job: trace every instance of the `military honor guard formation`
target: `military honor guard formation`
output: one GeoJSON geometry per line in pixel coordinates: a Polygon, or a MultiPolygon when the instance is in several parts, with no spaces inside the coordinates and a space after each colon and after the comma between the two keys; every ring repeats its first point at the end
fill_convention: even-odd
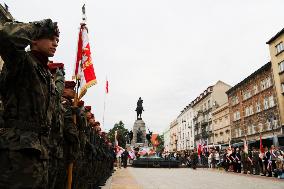
{"type": "Polygon", "coordinates": [[[50,62],[48,57],[53,57],[59,43],[60,34],[58,25],[50,19],[26,23],[9,20],[0,27],[0,55],[4,62],[0,77],[1,95],[1,100],[3,104],[1,111],[0,140],[0,189],[7,189],[34,189],[97,188],[105,183],[112,173],[113,169],[115,154],[113,146],[109,141],[105,133],[101,131],[100,123],[91,112],[91,106],[85,106],[81,98],[86,92],[87,88],[96,83],[96,79],[92,65],[89,44],[87,40],[87,31],[86,24],[82,21],[79,35],[77,60],[75,76],[75,81],[67,81],[65,77],[64,64],[50,62]],[[83,66],[88,73],[83,74],[83,66]],[[81,84],[79,92],[79,83],[81,84]]]}
{"type": "MultiPolygon", "coordinates": [[[[124,177],[115,178],[116,173],[124,173],[130,164],[134,167],[155,168],[167,167],[163,171],[168,171],[175,168],[191,171],[184,174],[193,173],[199,174],[198,170],[214,169],[219,171],[257,175],[276,178],[269,179],[279,180],[284,178],[283,144],[273,132],[273,141],[267,141],[264,146],[260,135],[259,143],[248,143],[247,139],[231,143],[231,139],[225,144],[207,144],[211,137],[204,133],[209,130],[209,119],[201,121],[198,116],[207,114],[217,104],[210,99],[205,101],[208,105],[199,107],[198,103],[213,94],[216,86],[222,91],[224,84],[227,91],[227,85],[220,81],[214,86],[210,87],[183,110],[176,120],[171,123],[171,128],[175,129],[171,137],[169,129],[167,134],[160,135],[152,133],[149,128],[147,133],[145,123],[141,116],[144,110],[142,97],[138,98],[136,111],[137,115],[132,131],[125,130],[122,121],[107,133],[102,131],[100,122],[92,112],[92,106],[88,106],[82,99],[90,87],[97,83],[92,60],[86,20],[85,4],[82,9],[83,16],[79,31],[77,55],[72,80],[65,79],[65,64],[53,62],[48,59],[54,56],[60,40],[60,28],[57,23],[50,19],[46,19],[27,23],[15,21],[8,13],[1,21],[0,28],[0,55],[3,62],[0,80],[1,113],[0,126],[0,189],[97,189],[103,187],[114,177],[116,182],[124,177]],[[180,134],[182,129],[175,128],[178,124],[192,129],[185,143],[178,143],[185,137],[180,134]],[[197,113],[192,117],[194,125],[189,126],[187,112],[198,106],[197,113]],[[193,132],[197,137],[193,140],[193,132]],[[169,137],[173,140],[169,143],[169,137]]],[[[234,114],[235,121],[239,120],[240,114],[234,114]]],[[[127,173],[128,184],[134,182],[128,179],[132,176],[127,173]]],[[[227,94],[238,88],[241,84],[230,90],[227,94]]],[[[277,132],[283,132],[283,128],[278,128],[277,132]]],[[[219,108],[215,114],[224,111],[219,108]]],[[[108,94],[108,81],[105,88],[108,94]]],[[[277,116],[269,117],[276,121],[277,116]]],[[[139,170],[139,168],[131,168],[130,170],[139,170]]],[[[6,9],[1,6],[1,11],[6,9]]],[[[268,64],[269,70],[272,64],[268,64]]]]}

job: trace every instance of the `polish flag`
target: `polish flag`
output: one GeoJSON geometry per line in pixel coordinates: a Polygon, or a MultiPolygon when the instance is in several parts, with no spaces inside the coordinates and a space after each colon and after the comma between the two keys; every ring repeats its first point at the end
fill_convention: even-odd
{"type": "Polygon", "coordinates": [[[81,24],[80,30],[79,33],[78,46],[77,55],[74,72],[73,79],[79,80],[79,85],[80,89],[79,98],[80,100],[86,93],[88,88],[96,84],[97,82],[92,60],[91,56],[91,52],[88,35],[88,30],[86,26],[86,24],[81,24]]]}

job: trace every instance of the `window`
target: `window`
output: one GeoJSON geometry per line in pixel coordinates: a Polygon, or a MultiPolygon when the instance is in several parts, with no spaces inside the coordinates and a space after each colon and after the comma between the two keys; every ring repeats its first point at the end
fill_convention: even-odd
{"type": "Polygon", "coordinates": [[[248,128],[248,135],[252,134],[252,125],[249,125],[248,128]]]}
{"type": "Polygon", "coordinates": [[[253,111],[253,107],[252,104],[249,108],[249,113],[251,116],[254,112],[253,111]]]}
{"type": "Polygon", "coordinates": [[[244,91],[243,92],[243,100],[245,100],[251,97],[252,96],[250,91],[248,90],[244,91]]]}
{"type": "Polygon", "coordinates": [[[261,80],[261,90],[264,90],[266,87],[264,79],[262,82],[261,80]]]}
{"type": "Polygon", "coordinates": [[[239,129],[235,129],[235,137],[237,138],[239,135],[239,129]]]}
{"type": "Polygon", "coordinates": [[[275,106],[274,100],[273,96],[270,96],[269,99],[269,106],[270,108],[275,106]]]}
{"type": "Polygon", "coordinates": [[[232,105],[235,105],[239,103],[239,101],[238,96],[233,96],[232,99],[232,105]]]}
{"type": "Polygon", "coordinates": [[[252,125],[252,134],[255,134],[257,129],[256,130],[257,126],[256,125],[252,125]]]}
{"type": "Polygon", "coordinates": [[[283,61],[279,63],[279,72],[283,72],[284,70],[284,61],[283,61]]]}
{"type": "Polygon", "coordinates": [[[240,119],[240,112],[238,111],[233,114],[234,121],[236,121],[240,119]]]}
{"type": "Polygon", "coordinates": [[[271,130],[273,125],[272,124],[270,120],[268,118],[266,122],[267,126],[267,130],[271,130]]]}
{"type": "Polygon", "coordinates": [[[249,107],[246,107],[245,110],[245,116],[249,116],[250,115],[249,112],[249,107]]]}
{"type": "Polygon", "coordinates": [[[281,42],[277,45],[276,46],[276,54],[277,54],[283,51],[284,49],[283,43],[281,42]]]}
{"type": "Polygon", "coordinates": [[[257,113],[261,111],[261,106],[259,102],[257,102],[256,105],[256,111],[257,113]]]}
{"type": "Polygon", "coordinates": [[[258,93],[258,86],[256,85],[253,87],[254,95],[258,93]]]}
{"type": "Polygon", "coordinates": [[[267,110],[269,107],[269,103],[268,98],[264,98],[264,110],[267,110]]]}
{"type": "Polygon", "coordinates": [[[272,85],[271,78],[269,76],[266,80],[266,88],[268,88],[272,85]]]}
{"type": "Polygon", "coordinates": [[[238,129],[239,134],[240,138],[242,136],[243,132],[241,128],[238,129]]]}
{"type": "Polygon", "coordinates": [[[240,119],[240,113],[241,112],[237,111],[237,119],[240,119]]]}

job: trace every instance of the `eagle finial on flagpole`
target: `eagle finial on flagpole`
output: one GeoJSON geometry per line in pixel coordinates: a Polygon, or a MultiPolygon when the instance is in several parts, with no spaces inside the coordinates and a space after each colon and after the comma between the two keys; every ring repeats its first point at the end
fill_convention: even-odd
{"type": "Polygon", "coordinates": [[[86,14],[85,3],[82,7],[82,23],[85,23],[86,21],[86,14]]]}

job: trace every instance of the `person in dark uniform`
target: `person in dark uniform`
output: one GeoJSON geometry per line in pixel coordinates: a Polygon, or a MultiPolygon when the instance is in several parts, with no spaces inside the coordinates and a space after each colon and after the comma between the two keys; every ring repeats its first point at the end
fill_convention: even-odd
{"type": "Polygon", "coordinates": [[[259,159],[259,152],[257,148],[255,147],[253,147],[252,158],[253,163],[254,175],[258,175],[260,174],[259,159]]]}
{"type": "Polygon", "coordinates": [[[248,168],[248,158],[247,160],[248,156],[248,154],[249,153],[245,152],[242,148],[240,153],[241,159],[241,163],[243,166],[243,174],[247,174],[248,168]]]}
{"type": "Polygon", "coordinates": [[[122,164],[124,168],[127,168],[127,163],[129,154],[126,148],[122,154],[122,164]]]}
{"type": "Polygon", "coordinates": [[[33,188],[42,189],[48,187],[48,139],[50,128],[48,124],[47,112],[54,107],[50,105],[52,82],[50,73],[47,66],[49,57],[53,57],[56,51],[59,39],[59,32],[57,24],[50,19],[29,23],[11,22],[7,23],[3,26],[0,26],[0,55],[5,63],[2,70],[0,80],[0,94],[4,107],[3,117],[5,130],[0,137],[0,189],[17,188],[33,188]],[[31,51],[26,52],[25,49],[29,44],[31,51]]]}
{"type": "Polygon", "coordinates": [[[65,182],[61,178],[64,170],[65,173],[66,171],[62,163],[63,161],[63,125],[64,127],[63,120],[63,108],[61,104],[61,98],[64,88],[64,64],[60,63],[49,63],[48,66],[51,73],[52,73],[53,83],[52,93],[51,104],[54,108],[50,111],[48,115],[51,127],[49,139],[49,157],[48,188],[53,189],[61,185],[60,183],[65,182]]]}
{"type": "Polygon", "coordinates": [[[235,156],[236,164],[236,171],[237,173],[241,173],[241,156],[239,150],[239,148],[236,148],[235,156]]]}
{"type": "Polygon", "coordinates": [[[268,164],[269,159],[270,161],[270,152],[269,152],[267,147],[265,147],[264,150],[265,151],[263,157],[262,162],[263,160],[263,174],[260,176],[266,176],[267,172],[268,174],[268,168],[267,170],[268,164]]]}
{"type": "Polygon", "coordinates": [[[249,149],[248,156],[247,160],[248,158],[248,171],[251,173],[249,174],[253,174],[253,153],[251,149],[249,149]]]}
{"type": "Polygon", "coordinates": [[[196,169],[198,161],[198,155],[197,150],[195,147],[192,153],[191,152],[191,157],[190,158],[192,162],[192,168],[195,169],[196,169]]]}
{"type": "Polygon", "coordinates": [[[232,152],[229,157],[230,157],[231,162],[230,167],[233,167],[233,171],[236,172],[237,172],[237,164],[236,155],[235,148],[232,148],[232,152]]]}

